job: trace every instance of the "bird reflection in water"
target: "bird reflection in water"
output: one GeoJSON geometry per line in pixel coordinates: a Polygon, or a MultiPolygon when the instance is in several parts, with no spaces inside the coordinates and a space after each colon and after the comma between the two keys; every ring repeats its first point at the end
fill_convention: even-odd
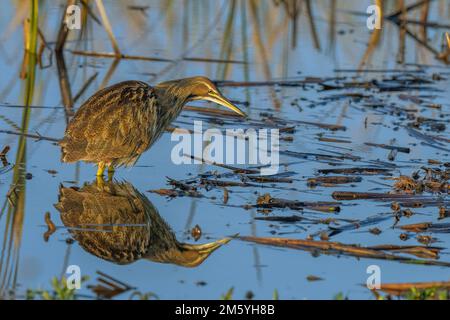
{"type": "Polygon", "coordinates": [[[86,184],[81,188],[60,186],[58,202],[55,206],[61,215],[61,220],[72,236],[84,250],[102,259],[120,264],[128,264],[142,258],[157,262],[174,264],[186,267],[195,267],[201,264],[214,251],[231,240],[226,238],[213,242],[199,245],[179,243],[169,225],[165,222],[151,202],[131,184],[127,182],[108,181],[100,186],[95,182],[86,184]]]}

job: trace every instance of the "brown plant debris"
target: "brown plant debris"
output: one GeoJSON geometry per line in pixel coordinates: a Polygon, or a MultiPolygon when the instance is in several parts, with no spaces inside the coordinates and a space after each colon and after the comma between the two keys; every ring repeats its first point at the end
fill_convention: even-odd
{"type": "Polygon", "coordinates": [[[428,245],[437,241],[436,238],[434,238],[428,235],[418,235],[416,239],[417,239],[417,241],[425,245],[428,245]]]}
{"type": "Polygon", "coordinates": [[[440,223],[424,222],[422,223],[411,224],[400,226],[399,227],[399,228],[406,231],[418,233],[425,232],[445,233],[449,233],[450,231],[450,223],[440,223]]]}
{"type": "Polygon", "coordinates": [[[324,169],[320,169],[319,168],[318,173],[325,174],[353,174],[372,175],[376,175],[381,174],[386,175],[390,175],[391,169],[380,168],[360,167],[355,167],[353,168],[340,168],[324,169]]]}
{"type": "Polygon", "coordinates": [[[172,189],[168,189],[162,188],[160,189],[148,190],[148,192],[155,193],[162,196],[173,197],[177,197],[186,196],[198,198],[202,197],[204,196],[200,193],[196,191],[184,191],[172,189]]]}
{"type": "Polygon", "coordinates": [[[294,210],[302,210],[305,208],[317,211],[326,212],[340,212],[340,202],[307,202],[294,200],[290,200],[278,198],[274,198],[268,193],[258,196],[255,207],[260,208],[288,208],[294,210]]]}
{"type": "Polygon", "coordinates": [[[355,183],[363,181],[361,177],[349,176],[323,176],[325,177],[320,177],[308,178],[307,181],[307,185],[311,187],[320,185],[323,186],[333,186],[337,184],[355,183]]]}
{"type": "Polygon", "coordinates": [[[315,281],[319,281],[324,280],[323,278],[313,275],[309,275],[306,277],[307,281],[311,282],[315,281]]]}
{"type": "Polygon", "coordinates": [[[444,219],[448,217],[450,217],[450,210],[443,206],[442,205],[439,209],[439,218],[437,219],[441,220],[444,219]]]}
{"type": "Polygon", "coordinates": [[[450,178],[450,170],[446,169],[442,170],[438,168],[434,168],[422,167],[420,171],[414,172],[411,177],[402,175],[396,178],[392,178],[397,181],[394,183],[393,188],[395,191],[409,193],[421,193],[425,191],[430,192],[437,192],[450,193],[450,186],[449,182],[450,178]]]}
{"type": "Polygon", "coordinates": [[[354,230],[363,227],[376,224],[391,218],[392,216],[390,213],[388,214],[379,214],[365,218],[364,220],[356,220],[342,226],[337,227],[329,226],[329,228],[331,231],[329,234],[330,237],[338,234],[344,231],[354,230]]]}
{"type": "Polygon", "coordinates": [[[43,237],[45,242],[48,242],[50,236],[56,231],[56,227],[52,220],[51,221],[51,216],[49,212],[46,212],[45,215],[45,222],[47,226],[48,230],[44,233],[43,237]]]}
{"type": "Polygon", "coordinates": [[[408,234],[404,233],[401,233],[399,236],[400,240],[405,241],[409,239],[409,238],[408,234]]]}
{"type": "Polygon", "coordinates": [[[380,249],[375,249],[352,244],[345,244],[338,242],[296,239],[269,237],[238,236],[239,240],[260,244],[301,250],[330,255],[345,255],[360,258],[367,258],[396,261],[409,264],[432,265],[436,265],[450,267],[450,263],[442,261],[414,259],[400,255],[390,253],[380,249]]]}
{"type": "Polygon", "coordinates": [[[332,193],[332,195],[333,199],[338,200],[349,200],[372,199],[378,199],[382,200],[383,199],[387,200],[398,199],[407,199],[411,197],[409,195],[399,194],[382,193],[366,192],[362,192],[340,191],[336,191],[332,193]]]}
{"type": "Polygon", "coordinates": [[[394,178],[396,181],[393,186],[394,189],[396,190],[400,190],[410,192],[416,191],[416,190],[418,186],[417,182],[412,178],[407,176],[399,176],[398,178],[394,178]]]}
{"type": "Polygon", "coordinates": [[[97,278],[98,283],[95,285],[89,285],[88,287],[97,297],[105,299],[111,299],[116,296],[125,292],[136,289],[136,288],[132,287],[125,283],[116,279],[111,276],[104,273],[100,271],[95,272],[101,277],[97,278]]]}
{"type": "Polygon", "coordinates": [[[201,238],[202,232],[202,231],[199,225],[197,224],[192,228],[191,232],[191,236],[195,239],[193,240],[197,241],[201,238]]]}
{"type": "Polygon", "coordinates": [[[375,246],[368,247],[377,250],[397,252],[400,253],[405,253],[409,254],[414,255],[420,258],[433,259],[439,259],[439,253],[443,248],[439,247],[435,247],[413,246],[391,245],[379,245],[375,246]]]}
{"type": "Polygon", "coordinates": [[[366,145],[374,147],[377,147],[389,150],[395,150],[399,152],[406,153],[410,153],[410,148],[404,147],[395,146],[383,144],[379,144],[375,143],[365,142],[365,146],[366,145]]]}
{"type": "Polygon", "coordinates": [[[441,289],[450,290],[450,281],[442,281],[440,282],[427,282],[405,283],[387,283],[381,284],[380,290],[388,294],[396,296],[400,296],[405,294],[409,292],[413,289],[423,290],[430,289],[441,289]]]}

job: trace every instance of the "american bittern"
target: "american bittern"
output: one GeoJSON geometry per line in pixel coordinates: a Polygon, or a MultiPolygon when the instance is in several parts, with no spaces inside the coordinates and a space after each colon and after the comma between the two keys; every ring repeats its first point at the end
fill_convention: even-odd
{"type": "Polygon", "coordinates": [[[69,162],[84,161],[98,164],[97,176],[103,176],[104,168],[108,165],[108,172],[112,174],[116,166],[133,166],[143,152],[150,148],[168,126],[179,114],[186,103],[195,100],[208,100],[231,109],[240,115],[245,116],[243,112],[224,97],[212,82],[207,78],[199,76],[160,83],[153,87],[143,82],[137,81],[127,81],[116,84],[99,91],[89,98],[79,109],[71,120],[66,129],[64,138],[59,142],[62,150],[62,162],[69,162]]]}
{"type": "Polygon", "coordinates": [[[187,267],[195,267],[202,263],[214,251],[231,240],[226,238],[214,242],[197,245],[182,243],[178,242],[169,225],[165,222],[151,202],[128,182],[117,182],[109,181],[98,187],[96,183],[87,184],[79,189],[61,187],[59,193],[59,201],[55,206],[60,213],[63,224],[68,228],[70,233],[84,250],[102,259],[119,264],[128,264],[142,258],[161,263],[169,263],[187,267]]]}

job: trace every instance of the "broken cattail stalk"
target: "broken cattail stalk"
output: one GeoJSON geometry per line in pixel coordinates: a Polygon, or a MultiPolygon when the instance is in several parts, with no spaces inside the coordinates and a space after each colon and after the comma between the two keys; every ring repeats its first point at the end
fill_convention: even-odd
{"type": "Polygon", "coordinates": [[[416,232],[418,233],[427,231],[431,232],[442,233],[446,233],[450,232],[450,223],[441,223],[423,222],[425,223],[420,223],[405,225],[399,227],[400,229],[412,232],[416,232]]]}
{"type": "Polygon", "coordinates": [[[353,183],[362,181],[362,177],[346,176],[328,176],[326,177],[320,177],[308,178],[307,181],[308,186],[326,185],[331,184],[331,185],[338,184],[353,183]]]}
{"type": "Polygon", "coordinates": [[[352,143],[351,141],[347,140],[331,138],[323,137],[319,137],[318,140],[324,142],[341,143],[352,143]]]}
{"type": "Polygon", "coordinates": [[[173,62],[173,60],[162,58],[152,57],[142,56],[130,55],[119,53],[102,52],[84,51],[76,50],[72,50],[71,53],[75,55],[89,56],[93,57],[112,58],[117,59],[138,60],[146,61],[167,62],[173,62]]]}
{"type": "Polygon", "coordinates": [[[307,84],[319,84],[325,81],[331,80],[335,79],[325,79],[312,77],[308,77],[302,80],[293,80],[271,81],[219,81],[217,80],[213,82],[218,86],[223,87],[240,87],[273,86],[301,86],[307,84]]]}
{"type": "Polygon", "coordinates": [[[300,124],[311,125],[316,126],[321,128],[326,129],[333,131],[341,130],[344,131],[346,130],[346,127],[342,125],[330,124],[321,123],[305,121],[295,121],[298,122],[300,124]]]}
{"type": "Polygon", "coordinates": [[[396,150],[399,152],[406,153],[410,153],[410,148],[404,147],[395,146],[383,144],[379,144],[375,143],[365,142],[364,144],[369,146],[383,148],[383,149],[392,150],[396,150]]]}
{"type": "Polygon", "coordinates": [[[450,210],[442,206],[442,207],[439,208],[439,218],[437,219],[441,220],[444,219],[448,217],[450,217],[450,210]]]}
{"type": "Polygon", "coordinates": [[[396,199],[411,198],[411,195],[399,194],[380,193],[362,192],[339,191],[336,191],[332,193],[332,195],[333,199],[340,200],[348,200],[371,199],[396,199]]]}
{"type": "Polygon", "coordinates": [[[255,220],[259,220],[277,222],[284,222],[286,223],[299,222],[305,219],[302,217],[295,215],[291,215],[293,216],[271,216],[259,217],[255,217],[255,220]]]}
{"type": "Polygon", "coordinates": [[[208,179],[201,179],[201,184],[203,185],[207,185],[219,187],[258,187],[258,185],[250,183],[243,182],[229,181],[214,180],[208,179]]]}
{"type": "Polygon", "coordinates": [[[10,150],[10,146],[8,145],[6,145],[0,153],[0,157],[5,157],[9,151],[10,150]]]}
{"type": "Polygon", "coordinates": [[[260,208],[289,208],[293,210],[299,210],[308,209],[323,212],[340,212],[340,202],[307,202],[294,200],[290,200],[278,198],[274,198],[269,194],[267,193],[258,197],[255,207],[260,208]]]}
{"type": "Polygon", "coordinates": [[[417,257],[424,258],[438,259],[440,251],[444,248],[439,247],[421,246],[412,246],[392,245],[379,245],[375,246],[368,247],[368,248],[376,250],[388,251],[392,251],[400,253],[405,253],[417,256],[417,257]]]}
{"type": "Polygon", "coordinates": [[[324,169],[320,169],[319,168],[318,173],[325,174],[354,174],[373,175],[382,174],[386,175],[390,175],[391,170],[390,169],[378,168],[366,168],[360,167],[362,168],[342,168],[324,169]]]}
{"type": "Polygon", "coordinates": [[[361,258],[368,258],[386,260],[396,261],[409,264],[430,265],[436,265],[450,267],[450,263],[442,261],[430,260],[420,260],[388,253],[382,251],[356,245],[350,245],[337,242],[308,240],[296,239],[265,237],[239,236],[240,240],[254,243],[301,250],[318,252],[320,253],[334,255],[346,255],[361,258]]]}
{"type": "Polygon", "coordinates": [[[195,156],[191,155],[183,154],[183,156],[189,157],[194,160],[196,160],[212,165],[231,170],[236,173],[249,174],[255,174],[259,173],[259,170],[249,169],[239,168],[227,165],[214,162],[208,161],[204,159],[201,159],[195,156]]]}
{"type": "Polygon", "coordinates": [[[266,176],[253,176],[249,175],[245,177],[248,178],[253,181],[263,183],[291,183],[294,181],[290,178],[281,178],[266,176]]]}
{"type": "Polygon", "coordinates": [[[84,93],[93,82],[96,78],[98,74],[98,72],[95,72],[92,76],[87,79],[87,80],[80,89],[75,95],[73,98],[73,102],[75,103],[84,93]]]}
{"type": "Polygon", "coordinates": [[[187,191],[172,189],[166,189],[162,188],[162,189],[149,190],[146,192],[149,192],[157,194],[162,196],[173,197],[177,197],[186,196],[190,197],[199,198],[204,197],[202,194],[197,191],[193,191],[191,190],[187,191]]]}

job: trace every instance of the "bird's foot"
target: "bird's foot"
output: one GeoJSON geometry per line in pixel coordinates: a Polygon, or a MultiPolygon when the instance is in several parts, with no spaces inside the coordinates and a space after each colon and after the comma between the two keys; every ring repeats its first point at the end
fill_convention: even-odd
{"type": "Polygon", "coordinates": [[[105,182],[103,176],[98,176],[96,177],[97,189],[101,191],[104,190],[105,184],[105,182]]]}

